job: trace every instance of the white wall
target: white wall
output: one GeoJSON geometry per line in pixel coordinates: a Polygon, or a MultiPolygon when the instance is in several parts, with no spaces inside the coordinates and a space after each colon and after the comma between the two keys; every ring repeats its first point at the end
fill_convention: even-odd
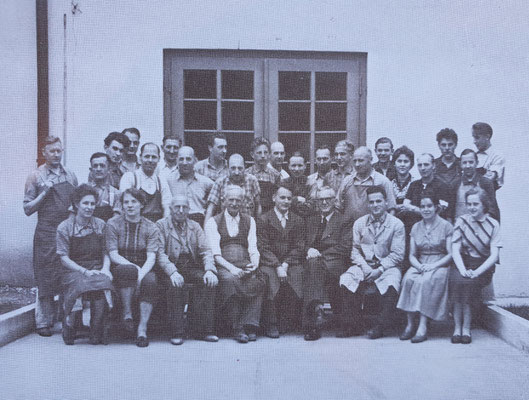
{"type": "Polygon", "coordinates": [[[32,281],[32,271],[31,267],[33,230],[36,222],[36,216],[28,218],[23,213],[22,204],[25,180],[29,171],[36,167],[37,125],[36,21],[34,0],[6,0],[0,2],[0,133],[1,140],[0,153],[0,173],[2,189],[0,193],[0,282],[24,283],[32,281]]]}

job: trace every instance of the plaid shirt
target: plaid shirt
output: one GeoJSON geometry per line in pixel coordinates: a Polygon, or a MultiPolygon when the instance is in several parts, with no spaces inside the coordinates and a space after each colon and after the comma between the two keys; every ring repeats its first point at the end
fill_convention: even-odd
{"type": "Polygon", "coordinates": [[[228,164],[226,160],[225,161],[223,167],[217,170],[209,161],[209,157],[205,159],[197,162],[194,167],[195,172],[207,177],[215,182],[217,179],[226,177],[229,173],[228,164]]]}
{"type": "Polygon", "coordinates": [[[259,182],[269,182],[278,185],[281,179],[281,174],[277,170],[270,166],[268,166],[263,170],[258,169],[256,165],[254,165],[246,169],[246,174],[250,174],[256,177],[259,182]]]}
{"type": "Polygon", "coordinates": [[[338,191],[344,178],[353,174],[353,168],[349,168],[351,169],[344,171],[344,173],[339,172],[338,169],[333,169],[326,174],[324,180],[324,184],[331,187],[335,190],[336,194],[338,191]]]}
{"type": "Polygon", "coordinates": [[[243,188],[244,192],[244,199],[241,211],[250,215],[254,215],[255,210],[260,203],[260,189],[258,181],[256,177],[249,174],[245,174],[244,181],[242,184],[236,184],[231,182],[229,176],[218,179],[212,187],[208,197],[208,203],[214,204],[217,208],[217,214],[220,210],[219,207],[223,208],[222,205],[224,201],[227,186],[231,184],[237,185],[243,188]]]}

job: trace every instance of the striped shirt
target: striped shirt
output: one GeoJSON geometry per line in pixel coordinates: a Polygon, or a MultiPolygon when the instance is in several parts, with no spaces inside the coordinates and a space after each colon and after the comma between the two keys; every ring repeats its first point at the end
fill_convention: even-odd
{"type": "Polygon", "coordinates": [[[467,214],[457,218],[454,228],[454,233],[452,239],[452,243],[460,242],[462,247],[461,253],[476,258],[486,258],[490,255],[492,247],[502,248],[500,229],[499,223],[487,214],[481,221],[475,220],[471,215],[467,214]]]}

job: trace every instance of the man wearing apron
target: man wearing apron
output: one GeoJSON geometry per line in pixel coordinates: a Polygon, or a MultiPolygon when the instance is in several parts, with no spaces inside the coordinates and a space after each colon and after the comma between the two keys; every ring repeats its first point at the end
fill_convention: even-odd
{"type": "Polygon", "coordinates": [[[29,175],[26,182],[23,206],[25,214],[29,216],[38,211],[38,220],[34,236],[33,261],[35,279],[38,287],[35,315],[37,333],[42,336],[51,336],[51,329],[54,323],[55,312],[53,298],[59,291],[58,275],[60,266],[60,262],[56,252],[56,231],[59,224],[68,217],[68,210],[70,203],[70,196],[77,184],[77,178],[72,172],[64,168],[61,164],[63,150],[61,140],[56,137],[47,137],[42,152],[46,162],[29,175]]]}
{"type": "Polygon", "coordinates": [[[160,149],[155,143],[145,143],[141,148],[140,158],[141,160],[141,168],[133,172],[128,172],[123,175],[120,184],[120,191],[122,192],[128,188],[133,187],[142,191],[146,199],[146,204],[142,212],[142,216],[154,222],[164,217],[170,215],[169,208],[172,196],[166,180],[161,178],[155,173],[160,156],[160,149]]]}
{"type": "Polygon", "coordinates": [[[93,216],[104,220],[105,222],[113,216],[115,212],[120,213],[119,191],[109,183],[109,164],[110,162],[107,154],[99,152],[92,154],[90,161],[90,173],[92,180],[89,184],[95,188],[98,192],[98,201],[93,216]]]}

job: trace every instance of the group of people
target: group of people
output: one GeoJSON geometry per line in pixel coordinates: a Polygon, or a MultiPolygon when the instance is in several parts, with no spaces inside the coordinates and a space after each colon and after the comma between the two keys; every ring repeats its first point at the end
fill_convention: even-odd
{"type": "Polygon", "coordinates": [[[392,141],[387,136],[375,142],[376,163],[370,150],[342,139],[333,150],[326,146],[315,148],[316,173],[306,176],[306,156],[294,151],[284,169],[286,153],[282,143],[255,137],[251,150],[253,165],[246,169],[243,156],[234,152],[227,160],[228,142],[222,133],[212,134],[208,141],[209,157],[197,162],[194,150],[175,136],[164,136],[161,147],[154,143],[140,144],[140,132],[133,127],[106,136],[103,151],[92,154],[88,182],[79,186],[75,175],[61,164],[63,147],[58,137],[47,137],[41,152],[46,162],[29,175],[25,188],[24,207],[25,215],[39,214],[34,240],[34,268],[38,291],[35,319],[38,334],[51,337],[55,315],[53,295],[60,294],[63,341],[74,345],[83,307],[90,306],[90,344],[109,343],[110,315],[115,315],[123,332],[135,338],[136,346],[148,347],[148,326],[153,309],[161,309],[174,345],[181,345],[188,336],[216,343],[219,331],[228,332],[240,343],[255,341],[261,332],[271,338],[302,329],[305,341],[320,339],[325,320],[324,305],[329,302],[340,338],[365,334],[372,339],[383,337],[395,324],[396,307],[407,314],[407,324],[399,339],[420,343],[427,339],[429,320],[445,320],[451,311],[455,322],[452,343],[471,343],[472,311],[481,298],[481,289],[491,282],[501,243],[496,192],[503,185],[504,159],[491,148],[492,127],[485,123],[476,123],[471,128],[477,150],[465,149],[458,158],[455,154],[458,138],[453,129],[443,129],[436,135],[441,157],[421,153],[417,158],[406,145],[394,150],[392,141]],[[421,178],[415,181],[409,172],[416,161],[421,178]]]}

